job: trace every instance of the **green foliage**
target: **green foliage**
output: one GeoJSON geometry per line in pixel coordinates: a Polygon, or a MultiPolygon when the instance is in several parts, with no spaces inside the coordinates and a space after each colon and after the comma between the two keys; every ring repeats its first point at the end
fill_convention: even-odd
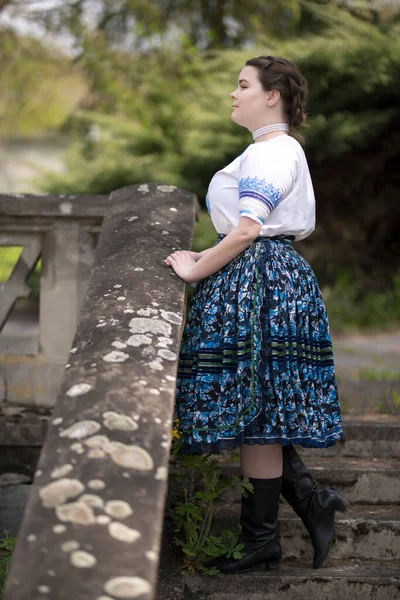
{"type": "Polygon", "coordinates": [[[394,276],[392,284],[389,289],[379,292],[367,292],[355,281],[351,272],[345,271],[338,274],[336,280],[332,286],[323,289],[323,296],[327,307],[331,328],[335,331],[346,329],[375,328],[373,327],[386,328],[400,325],[400,271],[394,276]]]}
{"type": "Polygon", "coordinates": [[[71,65],[70,61],[53,50],[45,49],[38,41],[25,37],[19,37],[13,32],[2,29],[0,37],[0,59],[2,66],[0,73],[0,136],[31,136],[39,132],[59,128],[87,91],[87,85],[78,70],[71,65]]]}
{"type": "Polygon", "coordinates": [[[180,455],[181,439],[177,429],[174,429],[173,450],[177,463],[177,473],[173,477],[175,482],[180,482],[181,494],[175,506],[171,509],[170,513],[175,525],[174,543],[181,548],[183,556],[183,567],[186,574],[195,571],[210,575],[218,573],[217,568],[206,566],[204,563],[222,555],[239,559],[242,555],[243,544],[238,542],[238,532],[227,530],[222,531],[219,535],[212,535],[213,513],[215,502],[226,489],[239,484],[243,495],[253,492],[253,487],[247,478],[241,479],[235,476],[228,479],[222,479],[220,466],[215,458],[209,455],[180,455]]]}
{"type": "Polygon", "coordinates": [[[8,531],[4,531],[1,536],[0,541],[0,600],[1,600],[3,587],[6,579],[9,566],[16,543],[16,538],[10,535],[8,531]]]}
{"type": "Polygon", "coordinates": [[[397,37],[381,33],[379,28],[364,22],[361,27],[335,26],[321,34],[305,35],[278,42],[272,36],[266,45],[239,50],[215,51],[205,54],[189,44],[178,51],[164,47],[145,54],[124,54],[114,49],[91,47],[91,52],[82,56],[81,66],[92,83],[95,93],[91,110],[76,112],[69,127],[80,136],[69,157],[69,171],[67,175],[46,178],[45,189],[55,192],[108,192],[113,188],[144,181],[173,184],[194,191],[203,202],[211,176],[241,152],[250,141],[248,132],[232,123],[230,119],[230,92],[234,87],[239,70],[249,56],[269,53],[280,54],[294,60],[309,81],[310,91],[310,114],[306,148],[310,164],[316,165],[335,157],[368,147],[394,116],[399,102],[400,44],[397,37]]]}

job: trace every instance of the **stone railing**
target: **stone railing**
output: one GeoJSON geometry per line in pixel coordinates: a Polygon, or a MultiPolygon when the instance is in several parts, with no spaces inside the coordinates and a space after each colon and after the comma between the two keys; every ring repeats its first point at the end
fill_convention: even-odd
{"type": "Polygon", "coordinates": [[[8,281],[0,284],[0,401],[13,405],[53,406],[59,390],[70,347],[76,328],[81,304],[93,263],[96,243],[108,202],[108,196],[37,196],[23,195],[9,196],[1,195],[0,200],[0,246],[23,246],[22,253],[8,281]],[[26,282],[40,256],[42,262],[39,310],[28,314],[24,311],[13,311],[17,299],[29,296],[30,290],[26,282]]]}
{"type": "Polygon", "coordinates": [[[39,461],[6,585],[4,600],[57,600],[115,598],[154,598],[167,481],[178,352],[185,301],[185,285],[164,263],[164,258],[175,248],[188,248],[191,244],[197,207],[195,195],[168,186],[142,185],[119,190],[111,194],[66,371],[39,461]]]}

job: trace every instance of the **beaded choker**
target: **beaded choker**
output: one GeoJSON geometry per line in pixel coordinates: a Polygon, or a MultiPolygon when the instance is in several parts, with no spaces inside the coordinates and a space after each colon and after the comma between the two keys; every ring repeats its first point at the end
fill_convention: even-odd
{"type": "Polygon", "coordinates": [[[261,136],[271,132],[281,131],[285,131],[288,132],[289,130],[289,126],[285,123],[275,123],[277,124],[268,125],[257,129],[253,132],[252,133],[253,140],[254,140],[261,136]]]}

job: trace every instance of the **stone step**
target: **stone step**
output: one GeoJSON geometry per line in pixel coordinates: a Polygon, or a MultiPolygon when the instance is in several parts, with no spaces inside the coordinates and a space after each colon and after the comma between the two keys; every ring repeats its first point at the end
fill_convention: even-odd
{"type": "MultiPolygon", "coordinates": [[[[400,557],[400,511],[397,507],[389,506],[373,507],[369,505],[352,505],[345,514],[336,513],[335,534],[335,539],[330,550],[329,559],[347,559],[358,558],[368,560],[392,560],[400,557]]],[[[279,524],[280,540],[285,558],[307,559],[311,565],[312,557],[312,546],[308,534],[301,521],[287,504],[281,504],[279,512],[279,524]]],[[[240,504],[228,505],[215,506],[213,532],[217,534],[225,529],[235,530],[240,517],[240,504]]]]}
{"type": "MultiPolygon", "coordinates": [[[[336,457],[323,457],[321,458],[307,458],[305,462],[306,466],[321,485],[334,489],[347,498],[351,503],[362,504],[400,504],[400,463],[399,459],[387,458],[383,459],[336,457]]],[[[238,462],[229,462],[225,456],[221,455],[217,457],[225,476],[240,475],[240,466],[238,462]]],[[[238,487],[227,489],[222,498],[226,503],[240,502],[240,491],[238,487]]]]}
{"type": "Polygon", "coordinates": [[[305,449],[297,447],[298,452],[306,456],[357,457],[363,457],[386,458],[395,457],[400,458],[400,417],[391,415],[377,414],[373,414],[357,415],[356,417],[344,416],[343,423],[344,439],[339,442],[333,447],[325,449],[305,449]]]}
{"type": "Polygon", "coordinates": [[[361,560],[332,561],[329,566],[316,570],[310,568],[308,564],[297,561],[283,561],[277,570],[266,570],[262,568],[241,574],[221,574],[211,577],[195,575],[185,578],[183,600],[278,600],[309,600],[313,598],[321,600],[400,600],[400,564],[389,565],[378,561],[362,561],[361,560]]]}

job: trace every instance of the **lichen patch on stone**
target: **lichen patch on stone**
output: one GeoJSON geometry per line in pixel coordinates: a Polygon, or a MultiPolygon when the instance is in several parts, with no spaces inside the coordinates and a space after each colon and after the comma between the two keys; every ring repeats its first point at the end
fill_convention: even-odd
{"type": "Polygon", "coordinates": [[[79,396],[85,394],[90,391],[93,387],[89,384],[85,383],[80,383],[74,385],[70,388],[67,390],[66,394],[71,397],[74,397],[79,396]]]}
{"type": "Polygon", "coordinates": [[[39,490],[39,495],[42,501],[43,506],[47,508],[53,508],[64,503],[67,500],[76,497],[84,491],[84,485],[79,480],[75,479],[64,478],[50,483],[39,490]]]}
{"type": "Polygon", "coordinates": [[[105,584],[104,587],[105,592],[118,599],[130,599],[139,597],[144,594],[150,594],[151,590],[151,586],[149,582],[139,577],[133,576],[121,576],[117,577],[110,578],[105,584]]]}
{"type": "Polygon", "coordinates": [[[103,356],[103,360],[107,362],[111,362],[116,363],[123,362],[129,358],[129,355],[120,351],[113,351],[103,356]]]}
{"type": "Polygon", "coordinates": [[[92,448],[94,449],[90,449],[88,453],[88,458],[93,459],[100,459],[105,457],[106,455],[104,451],[99,448],[92,448]]]}
{"type": "Polygon", "coordinates": [[[133,543],[142,536],[138,530],[129,528],[129,527],[119,522],[111,522],[108,526],[108,530],[111,537],[120,541],[127,543],[133,543]]]}
{"type": "Polygon", "coordinates": [[[129,328],[131,333],[138,334],[144,334],[148,333],[161,336],[170,337],[172,329],[170,324],[160,319],[156,318],[154,319],[142,317],[136,317],[131,319],[129,323],[129,328]]]}
{"type": "Polygon", "coordinates": [[[144,449],[136,445],[127,445],[113,441],[110,445],[110,456],[115,463],[125,468],[129,468],[143,471],[147,471],[153,469],[153,460],[149,453],[144,449]]]}
{"type": "Polygon", "coordinates": [[[148,366],[152,370],[158,371],[162,371],[164,368],[161,362],[162,361],[155,360],[153,361],[151,361],[148,366]]]}
{"type": "Polygon", "coordinates": [[[170,185],[158,185],[157,188],[159,191],[167,193],[171,192],[177,189],[176,186],[170,185]]]}
{"type": "Polygon", "coordinates": [[[149,307],[145,309],[141,309],[137,310],[137,314],[140,316],[147,317],[149,317],[153,315],[157,315],[158,314],[158,310],[153,308],[149,308],[149,307]]]}
{"type": "Polygon", "coordinates": [[[161,310],[160,312],[163,319],[171,323],[179,325],[182,321],[182,317],[177,313],[171,311],[167,311],[161,310]]]}
{"type": "Polygon", "coordinates": [[[161,337],[163,336],[159,337],[157,343],[157,347],[163,348],[167,348],[167,346],[169,346],[173,344],[173,340],[171,338],[161,337]]]}
{"type": "Polygon", "coordinates": [[[82,502],[79,501],[77,502],[61,505],[56,507],[56,514],[59,520],[66,522],[69,522],[81,525],[89,525],[95,523],[95,517],[92,508],[88,506],[82,502]]]}
{"type": "Polygon", "coordinates": [[[109,411],[103,414],[104,422],[104,426],[108,429],[113,430],[134,431],[138,429],[138,424],[131,418],[125,415],[123,415],[113,412],[109,411]]]}
{"type": "Polygon", "coordinates": [[[85,420],[75,423],[70,427],[60,433],[60,437],[66,437],[72,439],[81,439],[86,437],[91,436],[101,429],[100,424],[95,421],[89,420],[85,420]]]}
{"type": "Polygon", "coordinates": [[[58,524],[54,526],[53,525],[52,529],[54,533],[59,534],[65,533],[65,532],[67,529],[65,525],[58,524]]]}
{"type": "Polygon", "coordinates": [[[158,467],[155,477],[155,479],[160,480],[166,480],[168,476],[168,471],[166,467],[160,466],[162,467],[158,467]]]}
{"type": "Polygon", "coordinates": [[[73,465],[68,463],[56,468],[51,472],[51,476],[53,479],[57,479],[63,477],[64,477],[73,470],[73,465]]]}
{"type": "Polygon", "coordinates": [[[120,520],[124,519],[133,514],[133,511],[131,507],[127,502],[120,500],[112,500],[107,502],[104,509],[106,513],[115,519],[120,519],[120,520]]]}
{"type": "Polygon", "coordinates": [[[117,340],[116,340],[111,343],[112,346],[117,348],[119,349],[123,349],[127,347],[127,344],[123,342],[121,342],[117,340]]]}
{"type": "Polygon", "coordinates": [[[108,515],[98,515],[100,516],[96,517],[96,522],[101,525],[107,525],[110,523],[111,519],[108,515]]]}
{"type": "Polygon", "coordinates": [[[97,479],[93,479],[88,482],[88,487],[92,489],[99,490],[103,489],[105,488],[105,484],[103,480],[97,479]]]}
{"type": "Polygon", "coordinates": [[[82,502],[88,506],[92,507],[93,508],[98,508],[100,509],[104,507],[104,502],[102,498],[101,497],[94,494],[84,494],[79,498],[79,502],[82,502]]]}
{"type": "Polygon", "coordinates": [[[71,202],[66,201],[59,203],[59,207],[62,214],[69,215],[72,213],[73,206],[71,202]]]}
{"type": "Polygon", "coordinates": [[[78,443],[73,443],[70,447],[70,449],[78,454],[82,454],[84,451],[84,449],[81,443],[77,442],[78,443]]]}
{"type": "Polygon", "coordinates": [[[78,542],[74,540],[68,540],[70,541],[63,542],[61,545],[61,549],[63,552],[68,553],[78,550],[80,546],[78,542]]]}
{"type": "Polygon", "coordinates": [[[127,341],[127,344],[133,347],[138,347],[143,345],[147,345],[151,344],[152,340],[149,336],[141,334],[137,334],[130,336],[127,341]]]}
{"type": "Polygon", "coordinates": [[[173,361],[177,359],[177,354],[167,349],[163,348],[162,348],[158,350],[157,354],[166,360],[173,361]]]}
{"type": "Polygon", "coordinates": [[[106,436],[102,435],[98,435],[89,438],[85,441],[86,445],[90,448],[94,448],[101,449],[105,452],[107,453],[109,451],[109,447],[110,441],[106,436]]]}
{"type": "Polygon", "coordinates": [[[97,563],[97,559],[91,554],[87,552],[83,551],[76,551],[71,554],[70,559],[70,563],[74,566],[78,568],[91,568],[97,563]]]}

